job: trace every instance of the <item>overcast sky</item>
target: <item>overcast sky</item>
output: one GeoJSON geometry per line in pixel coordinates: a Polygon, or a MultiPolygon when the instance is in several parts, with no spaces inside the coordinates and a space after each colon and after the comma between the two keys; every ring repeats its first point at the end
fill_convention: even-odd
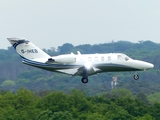
{"type": "Polygon", "coordinates": [[[112,41],[124,40],[133,42],[137,42],[140,40],[152,40],[153,42],[160,43],[160,0],[0,0],[0,49],[6,49],[10,44],[6,38],[9,37],[22,37],[28,39],[41,48],[49,49],[52,47],[56,47],[61,46],[65,43],[70,43],[74,45],[74,46],[82,44],[91,44],[108,43],[112,41]]]}

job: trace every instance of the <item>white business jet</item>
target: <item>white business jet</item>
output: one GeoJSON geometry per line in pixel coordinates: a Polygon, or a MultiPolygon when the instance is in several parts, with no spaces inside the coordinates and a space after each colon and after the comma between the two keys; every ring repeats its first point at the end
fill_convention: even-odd
{"type": "MultiPolygon", "coordinates": [[[[77,54],[66,54],[52,57],[33,44],[33,43],[28,40],[21,38],[7,38],[14,48],[22,58],[22,62],[25,64],[43,69],[50,71],[68,74],[72,76],[82,76],[82,80],[81,78],[82,83],[87,83],[88,81],[88,76],[93,75],[98,73],[107,72],[127,71],[144,71],[153,68],[154,66],[153,64],[146,62],[132,59],[126,55],[122,53],[118,53],[100,54],[81,54],[78,50],[77,54]]],[[[136,72],[135,73],[133,77],[136,81],[139,77],[136,72]]]]}

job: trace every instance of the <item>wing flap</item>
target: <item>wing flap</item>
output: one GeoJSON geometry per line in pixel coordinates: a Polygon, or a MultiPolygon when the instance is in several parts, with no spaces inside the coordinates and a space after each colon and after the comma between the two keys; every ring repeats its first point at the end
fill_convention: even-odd
{"type": "MultiPolygon", "coordinates": [[[[82,76],[83,75],[83,71],[84,67],[83,65],[82,67],[70,69],[65,69],[61,70],[63,69],[59,70],[57,70],[55,71],[59,72],[67,74],[74,76],[82,76]]],[[[101,70],[97,68],[92,67],[89,69],[87,69],[87,72],[88,76],[96,74],[101,70]]]]}
{"type": "Polygon", "coordinates": [[[57,72],[66,73],[64,74],[74,75],[78,70],[78,68],[74,68],[72,69],[66,69],[56,70],[57,72]]]}

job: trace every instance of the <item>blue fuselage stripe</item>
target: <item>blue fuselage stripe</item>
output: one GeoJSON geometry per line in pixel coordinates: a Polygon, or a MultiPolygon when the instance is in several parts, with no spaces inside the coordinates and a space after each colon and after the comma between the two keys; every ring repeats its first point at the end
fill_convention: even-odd
{"type": "Polygon", "coordinates": [[[30,60],[27,59],[21,56],[23,59],[23,63],[34,66],[37,67],[35,66],[39,67],[43,67],[56,68],[54,69],[58,68],[56,69],[61,68],[68,69],[66,68],[70,69],[68,68],[73,68],[80,67],[80,65],[70,65],[56,64],[51,64],[39,62],[34,61],[30,60]]]}

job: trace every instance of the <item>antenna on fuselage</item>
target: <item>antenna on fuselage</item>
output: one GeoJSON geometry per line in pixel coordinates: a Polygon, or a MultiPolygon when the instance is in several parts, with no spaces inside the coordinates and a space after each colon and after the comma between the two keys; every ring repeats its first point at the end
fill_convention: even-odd
{"type": "Polygon", "coordinates": [[[77,51],[77,54],[80,55],[81,55],[80,51],[77,51]]]}

